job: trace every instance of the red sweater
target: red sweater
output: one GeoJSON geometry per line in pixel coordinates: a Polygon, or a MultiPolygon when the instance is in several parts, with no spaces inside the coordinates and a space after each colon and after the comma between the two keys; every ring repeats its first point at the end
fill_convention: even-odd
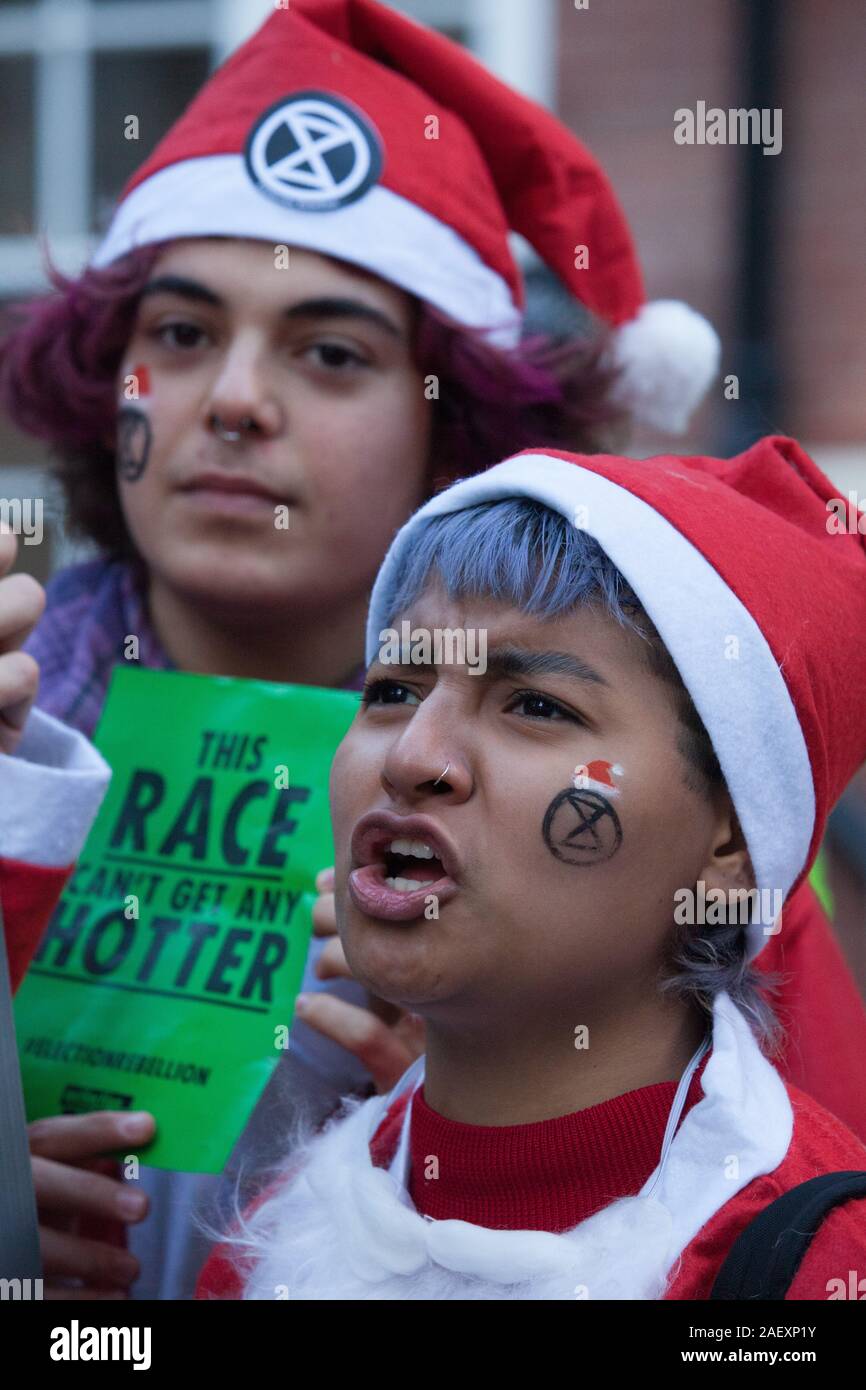
{"type": "MultiPolygon", "coordinates": [[[[479,1126],[447,1120],[427,1105],[423,1085],[415,1095],[412,1108],[410,1195],[418,1211],[435,1219],[459,1219],[490,1228],[567,1231],[620,1196],[637,1193],[658,1164],[663,1135],[677,1086],[671,1081],[647,1086],[568,1115],[536,1123],[504,1126],[479,1126]],[[438,1176],[428,1176],[430,1154],[438,1159],[438,1176]]],[[[371,1155],[376,1166],[387,1166],[396,1150],[407,1099],[405,1095],[392,1106],[370,1143],[371,1155]]],[[[705,1058],[693,1077],[683,1110],[683,1116],[700,1098],[705,1058]]]]}

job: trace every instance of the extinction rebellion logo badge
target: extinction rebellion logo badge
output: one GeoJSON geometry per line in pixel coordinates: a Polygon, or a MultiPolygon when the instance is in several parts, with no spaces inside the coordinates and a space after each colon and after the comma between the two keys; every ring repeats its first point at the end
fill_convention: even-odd
{"type": "Polygon", "coordinates": [[[265,193],[285,204],[305,211],[329,211],[358,200],[378,179],[382,166],[381,146],[377,134],[361,113],[328,92],[308,91],[280,99],[263,113],[252,128],[244,152],[246,167],[251,179],[265,193]]]}

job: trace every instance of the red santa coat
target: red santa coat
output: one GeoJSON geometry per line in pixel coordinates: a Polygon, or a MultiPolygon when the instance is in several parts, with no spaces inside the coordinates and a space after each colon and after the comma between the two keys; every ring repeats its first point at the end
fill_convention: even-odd
{"type": "Polygon", "coordinates": [[[774,1010],[786,1030],[781,1055],[774,1060],[783,1077],[834,1114],[866,1144],[866,1087],[861,1082],[853,1059],[866,1056],[866,1008],[829,921],[808,880],[793,893],[784,907],[784,929],[777,935],[771,935],[755,962],[758,969],[781,975],[780,988],[773,1001],[774,1010]]]}
{"type": "MultiPolygon", "coordinates": [[[[685,1250],[680,1268],[664,1297],[668,1299],[706,1300],[722,1262],[739,1234],[760,1211],[788,1190],[824,1172],[866,1169],[866,1149],[844,1124],[791,1084],[786,1086],[794,1114],[794,1128],[790,1147],[781,1163],[773,1172],[753,1180],[735,1199],[721,1208],[685,1250]]],[[[828,1214],[809,1247],[790,1286],[786,1300],[834,1300],[853,1296],[850,1271],[858,1271],[858,1281],[866,1272],[866,1198],[843,1203],[828,1214]]],[[[856,1297],[866,1300],[866,1279],[856,1297]]]]}

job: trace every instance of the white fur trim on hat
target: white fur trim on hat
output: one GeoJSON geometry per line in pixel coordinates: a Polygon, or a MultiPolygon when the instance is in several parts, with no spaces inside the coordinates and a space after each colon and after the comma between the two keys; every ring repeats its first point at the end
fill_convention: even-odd
{"type": "Polygon", "coordinates": [[[508,349],[519,342],[521,317],[506,283],[457,232],[412,202],[378,184],[359,200],[331,210],[310,212],[282,204],[261,191],[249,178],[241,155],[226,154],[188,159],[161,169],[135,188],[121,203],[91,263],[102,268],[135,247],[165,240],[211,236],[241,237],[312,250],[362,267],[426,301],[462,325],[487,331],[493,344],[508,349]]]}
{"type": "Polygon", "coordinates": [[[707,320],[684,303],[671,300],[660,300],[644,305],[634,319],[621,326],[614,335],[609,358],[620,373],[610,397],[626,408],[635,419],[673,434],[681,433],[718,372],[720,356],[720,342],[715,331],[707,320]]]}

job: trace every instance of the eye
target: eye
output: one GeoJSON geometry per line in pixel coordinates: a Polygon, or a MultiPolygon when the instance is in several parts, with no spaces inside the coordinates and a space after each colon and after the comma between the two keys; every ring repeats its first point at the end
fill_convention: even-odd
{"type": "Polygon", "coordinates": [[[585,723],[577,714],[569,710],[551,698],[537,691],[522,691],[516,693],[508,708],[510,712],[520,713],[523,718],[546,721],[563,719],[580,724],[585,723]]]}
{"type": "Polygon", "coordinates": [[[420,703],[419,697],[406,686],[396,681],[383,678],[379,678],[367,682],[362,693],[361,705],[367,707],[373,704],[408,704],[412,701],[420,703]]]}
{"type": "Polygon", "coordinates": [[[200,346],[206,337],[204,330],[197,325],[186,321],[172,321],[161,325],[153,331],[153,337],[167,347],[180,350],[190,350],[200,346]]]}
{"type": "Polygon", "coordinates": [[[363,356],[346,345],[336,342],[320,342],[307,347],[306,352],[316,365],[324,368],[327,372],[343,374],[352,370],[366,367],[370,364],[363,356]]]}

